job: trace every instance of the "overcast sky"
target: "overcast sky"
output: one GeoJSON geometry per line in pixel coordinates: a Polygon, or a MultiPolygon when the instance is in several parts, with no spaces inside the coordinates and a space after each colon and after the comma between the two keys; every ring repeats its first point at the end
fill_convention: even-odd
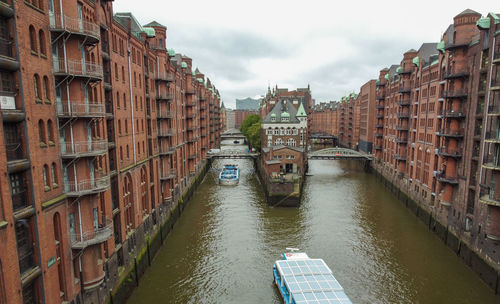
{"type": "Polygon", "coordinates": [[[226,106],[234,107],[236,98],[242,98],[265,94],[268,84],[292,89],[310,84],[313,98],[318,102],[338,99],[350,92],[358,92],[361,85],[377,77],[382,68],[401,61],[403,53],[412,48],[418,49],[423,42],[437,42],[455,16],[468,7],[484,15],[492,11],[500,14],[500,0],[460,1],[427,0],[413,1],[358,1],[354,0],[332,1],[280,1],[270,0],[236,1],[214,0],[208,1],[118,0],[113,2],[115,12],[132,12],[142,25],[155,20],[167,27],[167,47],[192,58],[194,67],[198,67],[217,87],[226,106]]]}

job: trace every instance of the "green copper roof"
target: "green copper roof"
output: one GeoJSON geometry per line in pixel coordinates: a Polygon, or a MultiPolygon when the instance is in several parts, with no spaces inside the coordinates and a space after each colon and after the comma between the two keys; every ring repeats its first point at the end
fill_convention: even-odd
{"type": "Polygon", "coordinates": [[[303,103],[300,103],[296,116],[297,117],[306,117],[307,115],[304,108],[303,103]]]}
{"type": "Polygon", "coordinates": [[[476,23],[477,26],[481,29],[489,29],[490,27],[490,19],[486,17],[487,18],[480,18],[476,23]]]}
{"type": "Polygon", "coordinates": [[[211,92],[214,90],[211,88],[207,89],[211,92]]]}
{"type": "Polygon", "coordinates": [[[155,29],[150,27],[143,27],[144,31],[149,39],[150,38],[151,38],[156,36],[155,29]]]}
{"type": "Polygon", "coordinates": [[[389,73],[385,74],[384,78],[387,80],[389,80],[389,74],[387,74],[389,73]]]}
{"type": "Polygon", "coordinates": [[[500,22],[500,17],[494,13],[490,13],[492,12],[488,13],[493,17],[494,21],[494,24],[499,24],[500,22]]]}
{"type": "Polygon", "coordinates": [[[173,49],[168,49],[168,55],[171,57],[175,56],[175,50],[173,49]]]}
{"type": "Polygon", "coordinates": [[[396,73],[401,73],[402,72],[402,68],[400,65],[398,68],[397,66],[396,73]]]}
{"type": "Polygon", "coordinates": [[[181,68],[187,68],[187,63],[186,62],[182,62],[181,64],[181,68]]]}
{"type": "Polygon", "coordinates": [[[439,63],[439,59],[434,60],[433,62],[431,62],[430,66],[433,66],[439,63]]]}
{"type": "MultiPolygon", "coordinates": [[[[271,117],[275,118],[277,116],[275,115],[277,114],[273,113],[272,112],[271,117]]],[[[265,103],[264,106],[265,108],[265,103]]]]}
{"type": "Polygon", "coordinates": [[[444,53],[445,49],[445,44],[444,40],[442,40],[437,44],[436,48],[439,52],[444,53]]]}
{"type": "Polygon", "coordinates": [[[291,115],[287,112],[282,112],[280,116],[285,118],[289,118],[290,116],[291,115]]]}
{"type": "Polygon", "coordinates": [[[197,78],[197,80],[199,83],[203,83],[203,79],[201,78],[197,78]]]}
{"type": "Polygon", "coordinates": [[[196,75],[194,70],[193,72],[192,70],[192,76],[195,76],[196,75]]]}
{"type": "Polygon", "coordinates": [[[418,68],[419,66],[419,57],[417,56],[413,58],[412,63],[416,65],[418,68]]]}

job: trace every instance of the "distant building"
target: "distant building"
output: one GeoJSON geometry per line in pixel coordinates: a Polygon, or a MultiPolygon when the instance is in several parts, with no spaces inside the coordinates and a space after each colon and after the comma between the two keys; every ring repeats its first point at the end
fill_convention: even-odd
{"type": "Polygon", "coordinates": [[[226,130],[234,129],[235,127],[235,111],[231,109],[227,109],[226,112],[226,130]]]}
{"type": "Polygon", "coordinates": [[[242,123],[246,118],[248,115],[255,114],[259,114],[258,110],[234,110],[234,128],[239,129],[242,123]]]}
{"type": "Polygon", "coordinates": [[[249,98],[241,99],[236,99],[236,110],[250,110],[257,111],[259,108],[260,103],[262,99],[255,99],[248,97],[249,98]]]}

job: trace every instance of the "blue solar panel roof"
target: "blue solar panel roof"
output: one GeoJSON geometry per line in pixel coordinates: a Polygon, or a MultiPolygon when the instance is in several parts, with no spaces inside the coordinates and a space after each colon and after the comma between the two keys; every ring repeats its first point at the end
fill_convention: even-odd
{"type": "Polygon", "coordinates": [[[276,261],[276,265],[292,297],[296,304],[336,303],[337,304],[353,304],[344,292],[340,284],[333,275],[330,269],[322,259],[305,259],[303,260],[282,260],[276,261]]]}

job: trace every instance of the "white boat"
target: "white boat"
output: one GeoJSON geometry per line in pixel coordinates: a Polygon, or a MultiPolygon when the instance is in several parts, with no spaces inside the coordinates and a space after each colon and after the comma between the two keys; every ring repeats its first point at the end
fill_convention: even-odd
{"type": "Polygon", "coordinates": [[[223,168],[219,175],[219,184],[224,185],[235,185],[239,183],[239,169],[238,165],[226,164],[223,168]]]}
{"type": "Polygon", "coordinates": [[[322,259],[311,259],[306,253],[300,252],[289,252],[283,254],[283,258],[275,262],[273,269],[274,282],[278,289],[282,297],[285,304],[333,303],[342,304],[352,304],[351,300],[348,298],[339,282],[335,278],[330,269],[322,259]]]}

